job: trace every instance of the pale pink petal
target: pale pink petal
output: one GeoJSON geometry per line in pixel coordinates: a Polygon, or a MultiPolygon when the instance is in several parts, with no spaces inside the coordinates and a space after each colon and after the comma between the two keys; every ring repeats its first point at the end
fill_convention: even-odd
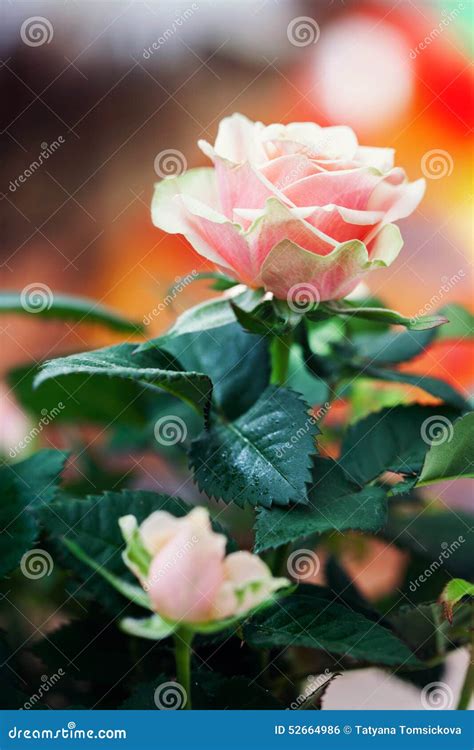
{"type": "Polygon", "coordinates": [[[423,197],[426,185],[425,180],[422,178],[412,182],[405,182],[398,184],[392,184],[388,181],[382,181],[375,189],[369,199],[368,208],[373,210],[382,211],[385,213],[384,223],[395,221],[407,217],[417,208],[423,197]]]}
{"type": "Polygon", "coordinates": [[[375,170],[367,168],[337,172],[324,172],[299,180],[282,191],[297,206],[323,206],[329,204],[334,204],[352,209],[363,210],[367,208],[370,196],[382,178],[380,174],[375,170]]]}
{"type": "MultiPolygon", "coordinates": [[[[315,296],[321,301],[344,297],[353,290],[363,275],[375,268],[387,265],[382,259],[369,260],[368,252],[364,244],[357,240],[339,244],[331,253],[325,256],[318,256],[288,241],[284,241],[272,249],[262,267],[261,278],[266,289],[274,293],[277,298],[285,299],[292,288],[296,285],[307,285],[315,289],[315,296]]],[[[387,247],[384,252],[389,255],[387,247]]]]}
{"type": "Polygon", "coordinates": [[[382,172],[387,172],[393,168],[395,151],[393,148],[385,148],[375,147],[359,146],[354,156],[354,160],[360,164],[363,165],[374,167],[382,172]]]}
{"type": "MultiPolygon", "coordinates": [[[[255,163],[266,161],[266,154],[258,134],[264,130],[263,123],[253,122],[243,115],[236,113],[231,116],[225,118],[220,122],[214,148],[210,147],[217,155],[236,164],[248,161],[255,163]]],[[[199,145],[206,155],[209,155],[209,145],[204,141],[199,141],[199,145]]]]}
{"type": "Polygon", "coordinates": [[[199,507],[180,520],[179,518],[180,529],[152,560],[146,585],[147,590],[154,609],[163,617],[174,621],[201,622],[210,618],[216,595],[224,580],[224,569],[223,565],[226,541],[223,535],[216,534],[209,528],[208,513],[199,507]]]}

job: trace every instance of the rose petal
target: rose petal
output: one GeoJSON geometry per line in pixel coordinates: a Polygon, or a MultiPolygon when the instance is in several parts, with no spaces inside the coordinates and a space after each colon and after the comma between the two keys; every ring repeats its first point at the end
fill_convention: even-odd
{"type": "MultiPolygon", "coordinates": [[[[266,289],[274,293],[277,298],[285,299],[294,286],[303,285],[315,289],[315,296],[321,301],[340,298],[350,293],[365,274],[374,268],[386,266],[396,255],[396,249],[391,252],[386,243],[383,253],[389,262],[380,257],[369,260],[369,254],[363,242],[356,240],[340,244],[327,256],[318,256],[291,242],[284,241],[272,249],[263,264],[261,278],[266,289]]],[[[383,239],[388,240],[388,234],[383,239]]],[[[392,241],[397,239],[392,235],[392,241]]]]}

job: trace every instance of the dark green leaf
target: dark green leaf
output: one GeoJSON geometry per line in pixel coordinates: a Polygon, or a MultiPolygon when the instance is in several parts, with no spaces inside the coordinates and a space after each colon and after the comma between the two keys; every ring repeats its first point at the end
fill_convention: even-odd
{"type": "Polygon", "coordinates": [[[270,386],[261,396],[251,409],[234,422],[217,423],[192,442],[190,457],[196,480],[200,488],[210,496],[241,505],[248,504],[269,507],[273,504],[286,506],[290,502],[307,503],[306,485],[311,479],[310,468],[311,464],[310,457],[315,451],[314,439],[318,431],[313,419],[308,414],[308,408],[298,395],[288,389],[270,386]]]}
{"type": "Polygon", "coordinates": [[[43,284],[26,286],[23,292],[1,292],[0,297],[0,313],[34,314],[41,318],[68,320],[81,323],[97,323],[119,332],[137,334],[143,332],[143,325],[124,318],[111,309],[92,300],[77,296],[54,293],[43,284]]]}
{"type": "Polygon", "coordinates": [[[355,485],[350,483],[336,462],[315,456],[312,485],[308,493],[308,506],[302,507],[263,509],[259,510],[255,527],[256,539],[255,547],[258,552],[285,544],[314,534],[332,530],[345,531],[352,529],[368,531],[376,531],[384,525],[386,517],[386,496],[383,488],[372,486],[361,490],[355,485]]]}
{"type": "MultiPolygon", "coordinates": [[[[251,407],[269,384],[270,366],[267,341],[261,337],[252,335],[243,331],[240,325],[235,323],[206,331],[179,336],[166,341],[164,348],[179,361],[186,370],[205,373],[213,381],[213,400],[219,410],[232,420],[251,407]]],[[[155,341],[160,346],[160,338],[155,341]]]]}
{"type": "Polygon", "coordinates": [[[282,646],[301,646],[323,650],[331,654],[343,655],[368,664],[418,666],[418,661],[406,645],[389,630],[323,595],[316,586],[303,585],[292,595],[283,600],[276,606],[253,618],[244,628],[244,638],[251,645],[258,648],[270,648],[282,646]]]}
{"type": "Polygon", "coordinates": [[[168,355],[157,350],[135,354],[136,347],[131,344],[119,344],[119,345],[56,359],[45,363],[35,380],[35,387],[53,378],[56,380],[80,373],[90,376],[98,375],[134,381],[146,388],[155,388],[167,391],[205,413],[208,408],[212,391],[212,384],[209,377],[201,373],[180,371],[177,363],[168,355]]]}
{"type": "Polygon", "coordinates": [[[146,390],[137,382],[111,377],[106,373],[91,378],[89,373],[75,373],[46,380],[37,388],[33,388],[33,383],[43,365],[17,368],[9,372],[7,378],[9,384],[23,408],[31,415],[38,419],[50,415],[55,423],[73,422],[77,424],[105,424],[109,426],[129,425],[142,426],[146,423],[146,416],[151,410],[154,394],[146,390]]]}
{"type": "Polygon", "coordinates": [[[378,477],[385,471],[393,471],[408,475],[420,472],[428,445],[423,436],[423,425],[432,418],[441,415],[451,418],[456,413],[446,407],[428,407],[415,404],[408,406],[398,406],[373,413],[349,427],[343,442],[341,458],[339,462],[349,478],[362,486],[378,477]]]}
{"type": "Polygon", "coordinates": [[[0,507],[0,575],[5,575],[16,567],[24,554],[33,546],[40,534],[35,512],[40,506],[46,506],[54,497],[66,457],[64,453],[52,450],[44,450],[25,460],[11,465],[0,466],[0,488],[2,496],[0,507]]]}
{"type": "Polygon", "coordinates": [[[418,486],[430,484],[445,480],[466,477],[474,477],[474,459],[473,455],[474,439],[474,411],[452,423],[448,421],[439,424],[442,432],[434,440],[426,455],[418,486]]]}
{"type": "Polygon", "coordinates": [[[367,334],[357,337],[354,342],[357,350],[357,355],[371,364],[393,364],[403,362],[412,359],[424,351],[435,338],[437,331],[433,328],[420,331],[407,331],[399,333],[385,333],[376,336],[367,334]]]}

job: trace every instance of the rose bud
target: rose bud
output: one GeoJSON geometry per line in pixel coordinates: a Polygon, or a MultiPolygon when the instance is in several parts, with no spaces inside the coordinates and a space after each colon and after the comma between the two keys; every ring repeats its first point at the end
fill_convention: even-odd
{"type": "Polygon", "coordinates": [[[127,543],[124,559],[128,566],[138,577],[149,597],[153,610],[167,621],[186,623],[204,623],[242,615],[271,599],[274,591],[290,584],[285,578],[273,578],[267,565],[256,556],[244,551],[225,556],[226,537],[213,531],[207,510],[197,507],[179,519],[164,511],[155,511],[139,527],[134,516],[126,516],[120,519],[120,525],[127,543]]]}

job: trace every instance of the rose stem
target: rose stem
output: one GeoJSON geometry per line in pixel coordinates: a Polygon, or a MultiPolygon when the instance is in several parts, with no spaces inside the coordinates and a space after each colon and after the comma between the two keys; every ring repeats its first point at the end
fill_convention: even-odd
{"type": "Polygon", "coordinates": [[[192,651],[191,646],[194,634],[188,629],[183,627],[177,630],[174,637],[175,643],[175,658],[177,674],[177,682],[184,688],[186,696],[186,701],[183,708],[189,710],[192,708],[191,701],[191,655],[192,651]]]}
{"type": "Polygon", "coordinates": [[[272,340],[270,348],[271,358],[271,383],[277,385],[284,385],[286,381],[288,374],[290,353],[292,341],[292,334],[288,333],[280,336],[274,336],[272,340]]]}
{"type": "Polygon", "coordinates": [[[468,709],[470,701],[474,691],[474,605],[471,605],[471,611],[472,611],[470,628],[471,634],[471,642],[469,652],[469,661],[466,673],[458,703],[457,710],[464,710],[468,709]]]}

